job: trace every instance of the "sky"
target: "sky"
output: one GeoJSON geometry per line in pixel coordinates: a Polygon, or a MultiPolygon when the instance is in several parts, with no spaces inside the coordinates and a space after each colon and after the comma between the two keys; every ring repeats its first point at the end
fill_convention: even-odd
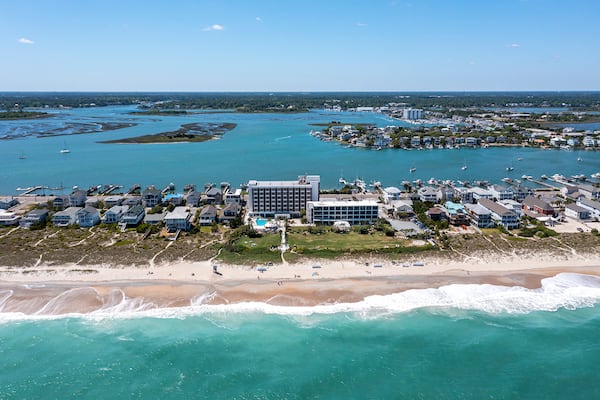
{"type": "Polygon", "coordinates": [[[143,0],[0,0],[0,91],[179,91],[200,92],[223,91],[309,92],[322,91],[461,91],[600,90],[600,0],[307,0],[299,1],[277,0],[143,0]]]}

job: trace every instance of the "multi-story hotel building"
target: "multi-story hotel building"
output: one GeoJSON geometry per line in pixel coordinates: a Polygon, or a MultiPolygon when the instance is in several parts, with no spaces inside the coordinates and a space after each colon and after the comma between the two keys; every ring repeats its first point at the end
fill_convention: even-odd
{"type": "Polygon", "coordinates": [[[361,201],[314,201],[308,202],[306,212],[307,221],[310,223],[328,225],[332,225],[337,221],[346,221],[352,225],[370,224],[376,221],[378,217],[378,212],[379,208],[377,202],[370,200],[365,200],[361,201]]]}
{"type": "Polygon", "coordinates": [[[320,176],[308,176],[299,176],[297,181],[262,181],[252,180],[248,182],[248,197],[247,206],[249,215],[267,217],[280,216],[299,217],[304,209],[306,211],[307,201],[319,201],[320,181],[320,176]]]}

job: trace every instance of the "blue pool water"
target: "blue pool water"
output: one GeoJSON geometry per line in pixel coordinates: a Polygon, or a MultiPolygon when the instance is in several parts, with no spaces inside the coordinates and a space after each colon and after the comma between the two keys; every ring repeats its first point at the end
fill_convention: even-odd
{"type": "Polygon", "coordinates": [[[267,219],[263,219],[259,218],[255,220],[255,224],[260,227],[264,227],[267,223],[268,221],[267,219]]]}

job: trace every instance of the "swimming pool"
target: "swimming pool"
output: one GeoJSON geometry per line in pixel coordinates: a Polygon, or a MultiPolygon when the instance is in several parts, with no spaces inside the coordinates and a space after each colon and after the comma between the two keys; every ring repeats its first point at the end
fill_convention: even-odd
{"type": "Polygon", "coordinates": [[[267,225],[268,220],[263,218],[257,218],[255,221],[256,226],[259,227],[265,227],[266,223],[267,225]]]}

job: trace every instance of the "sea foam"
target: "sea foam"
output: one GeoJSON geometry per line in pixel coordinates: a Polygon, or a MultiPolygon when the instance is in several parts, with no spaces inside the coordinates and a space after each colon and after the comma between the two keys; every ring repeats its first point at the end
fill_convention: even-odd
{"type": "MultiPolygon", "coordinates": [[[[529,289],[518,286],[504,286],[485,284],[451,284],[439,288],[413,289],[394,294],[369,296],[358,302],[327,304],[312,306],[282,306],[259,302],[247,302],[217,305],[205,304],[214,297],[214,293],[209,293],[191,300],[190,306],[161,308],[141,298],[129,298],[120,290],[114,291],[102,308],[85,314],[75,313],[46,315],[42,312],[51,309],[59,298],[69,297],[64,293],[51,300],[38,312],[32,315],[14,312],[10,313],[0,312],[0,322],[35,319],[52,319],[70,317],[98,320],[113,318],[183,318],[196,315],[253,313],[298,316],[323,315],[342,313],[352,314],[354,317],[367,319],[383,317],[392,314],[403,313],[422,308],[435,308],[479,311],[494,314],[504,313],[513,314],[523,314],[536,311],[556,311],[560,309],[575,309],[595,306],[600,300],[600,277],[588,275],[568,273],[562,273],[553,277],[542,279],[540,289],[529,289]]],[[[0,292],[0,304],[5,303],[11,295],[10,291],[0,292]]]]}

